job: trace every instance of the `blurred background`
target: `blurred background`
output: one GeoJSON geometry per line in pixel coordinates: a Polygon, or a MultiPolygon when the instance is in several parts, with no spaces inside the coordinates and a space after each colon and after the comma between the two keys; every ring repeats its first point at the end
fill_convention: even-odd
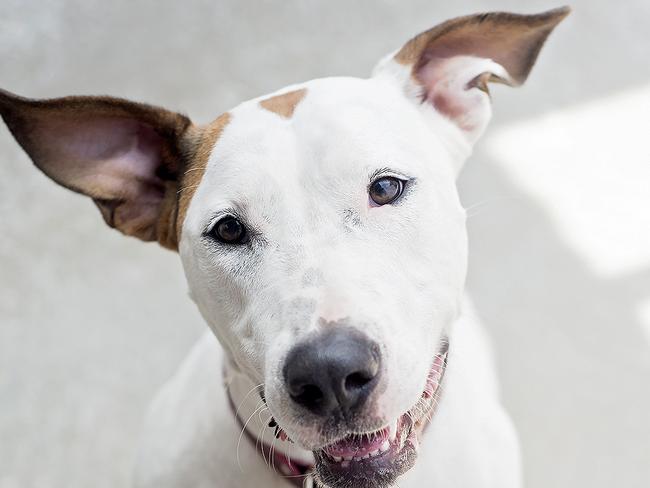
{"type": "MultiPolygon", "coordinates": [[[[650,1],[574,0],[574,13],[553,33],[526,85],[518,90],[497,87],[494,91],[494,120],[460,178],[462,198],[469,212],[470,256],[469,289],[494,341],[505,401],[521,436],[528,488],[650,487],[650,124],[650,1]]],[[[0,135],[0,488],[95,488],[128,486],[139,428],[146,405],[205,328],[188,296],[178,256],[151,244],[144,244],[107,229],[91,201],[55,186],[38,172],[2,125],[0,135]]],[[[109,94],[161,105],[190,114],[198,122],[206,122],[241,101],[299,81],[330,75],[367,76],[376,61],[418,32],[452,16],[493,9],[532,13],[558,6],[557,0],[449,1],[424,0],[342,1],[66,1],[0,0],[0,86],[28,97],[51,97],[72,94],[109,94]]]]}

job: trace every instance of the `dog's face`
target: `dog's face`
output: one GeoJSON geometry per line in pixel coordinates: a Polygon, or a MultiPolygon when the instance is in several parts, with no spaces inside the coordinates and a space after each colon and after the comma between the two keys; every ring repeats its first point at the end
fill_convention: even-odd
{"type": "MultiPolygon", "coordinates": [[[[230,119],[218,138],[186,214],[179,248],[193,297],[207,321],[228,350],[234,363],[257,384],[263,383],[266,401],[277,422],[295,442],[315,450],[353,432],[373,432],[395,422],[420,399],[433,361],[456,314],[465,275],[466,255],[465,215],[454,186],[458,160],[440,137],[455,129],[433,111],[425,117],[392,82],[376,78],[365,80],[334,78],[314,81],[272,97],[277,104],[294,104],[290,117],[267,109],[258,101],[248,102],[230,112],[230,119]],[[352,409],[351,418],[336,404],[323,412],[297,401],[287,378],[291,352],[314,340],[321,352],[320,337],[336,331],[342,334],[341,341],[354,334],[377,347],[377,381],[364,403],[352,409]]],[[[305,382],[324,391],[323,384],[306,374],[305,382]]],[[[301,368],[328,367],[308,360],[301,368]]],[[[460,151],[467,144],[459,138],[452,147],[460,151]]]]}
{"type": "Polygon", "coordinates": [[[322,485],[379,487],[391,483],[414,463],[421,428],[433,404],[444,369],[447,336],[458,311],[466,269],[465,214],[455,189],[455,176],[490,117],[489,80],[516,85],[525,80],[547,35],[568,12],[562,9],[535,16],[496,14],[455,19],[413,38],[401,50],[383,60],[369,79],[335,78],[316,80],[246,102],[204,126],[195,126],[184,115],[116,99],[82,97],[32,102],[0,91],[0,112],[17,139],[44,172],[63,185],[92,197],[109,225],[145,240],[154,240],[179,251],[194,301],[226,350],[231,365],[264,387],[264,397],[278,425],[300,446],[315,451],[319,478],[322,485]]]}
{"type": "MultiPolygon", "coordinates": [[[[417,398],[434,354],[413,354],[414,345],[434,353],[446,325],[454,318],[464,279],[466,258],[465,215],[455,190],[456,160],[432,129],[437,121],[443,134],[448,123],[440,118],[427,121],[393,85],[376,79],[363,80],[334,78],[315,81],[299,86],[300,100],[289,118],[263,108],[258,101],[248,102],[231,111],[230,119],[217,140],[185,218],[179,247],[192,295],[207,321],[228,349],[236,365],[258,383],[266,383],[266,397],[279,420],[286,420],[288,429],[304,413],[292,408],[283,385],[282,365],[291,348],[323,330],[339,326],[357,330],[381,346],[384,380],[374,414],[380,417],[394,417],[417,398]],[[422,373],[411,384],[403,379],[407,371],[422,373]],[[240,237],[231,243],[223,239],[229,232],[240,237]]],[[[302,430],[291,430],[295,437],[315,446],[322,442],[319,423],[311,423],[302,430]]],[[[292,97],[296,91],[275,98],[292,97]]]]}

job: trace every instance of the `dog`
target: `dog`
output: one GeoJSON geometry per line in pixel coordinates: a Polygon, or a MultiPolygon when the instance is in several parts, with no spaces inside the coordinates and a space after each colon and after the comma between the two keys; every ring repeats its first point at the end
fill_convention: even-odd
{"type": "Polygon", "coordinates": [[[493,13],[455,18],[422,33],[380,61],[370,78],[326,78],[295,85],[243,103],[205,125],[195,125],[184,114],[112,97],[70,97],[36,101],[0,91],[0,113],[11,132],[39,169],[56,182],[93,199],[107,224],[126,234],[179,252],[191,295],[210,328],[153,402],[147,417],[134,482],[137,487],[229,488],[297,486],[331,488],[435,487],[512,488],[522,485],[516,433],[500,402],[488,343],[464,290],[467,261],[465,214],[456,189],[456,177],[491,116],[490,82],[518,86],[526,79],[548,35],[569,13],[567,6],[536,15],[493,13]]]}

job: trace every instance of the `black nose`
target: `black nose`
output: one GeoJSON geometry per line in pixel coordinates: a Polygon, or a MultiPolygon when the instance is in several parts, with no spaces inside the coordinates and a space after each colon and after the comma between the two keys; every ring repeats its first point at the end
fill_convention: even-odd
{"type": "Polygon", "coordinates": [[[361,408],[377,384],[380,368],[380,355],[379,346],[354,329],[337,327],[320,334],[306,342],[296,345],[290,352],[286,360],[283,372],[287,389],[294,402],[321,416],[328,416],[338,411],[346,415],[361,408]]]}

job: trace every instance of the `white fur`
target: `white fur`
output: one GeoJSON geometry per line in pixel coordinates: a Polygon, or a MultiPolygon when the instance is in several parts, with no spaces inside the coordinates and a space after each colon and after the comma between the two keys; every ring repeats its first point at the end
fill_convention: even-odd
{"type": "MultiPolygon", "coordinates": [[[[287,488],[286,482],[269,468],[240,430],[230,411],[222,377],[223,350],[210,332],[206,332],[174,376],[159,394],[150,409],[138,465],[135,486],[143,488],[195,487],[200,488],[236,488],[264,486],[270,488],[287,488]]],[[[420,488],[424,486],[488,488],[516,488],[521,486],[518,440],[509,418],[500,405],[490,350],[481,326],[466,301],[463,314],[455,323],[451,343],[449,364],[446,374],[444,396],[428,430],[416,466],[399,480],[400,488],[420,488]]],[[[244,420],[250,419],[247,427],[265,443],[274,443],[273,432],[265,426],[266,416],[256,414],[260,401],[255,392],[247,394],[256,385],[245,377],[237,375],[232,384],[239,392],[234,399],[244,420]]],[[[310,453],[304,452],[300,458],[294,451],[291,457],[309,461],[310,453]]],[[[275,441],[277,448],[286,450],[288,444],[275,441]]]]}
{"type": "Polygon", "coordinates": [[[431,362],[442,336],[449,336],[451,347],[441,404],[424,436],[417,465],[398,481],[402,488],[426,486],[488,488],[516,488],[519,484],[517,439],[499,401],[490,355],[482,331],[463,295],[467,257],[465,213],[460,204],[455,184],[456,174],[471,150],[471,138],[428,104],[413,103],[413,87],[399,64],[386,60],[371,79],[331,78],[312,81],[290,89],[306,88],[306,95],[289,119],[261,108],[256,99],[231,110],[231,120],[215,145],[205,173],[188,210],[183,228],[180,252],[192,297],[223,348],[208,333],[154,402],[148,419],[136,481],[137,487],[287,487],[286,482],[271,471],[241,432],[228,406],[224,377],[249,431],[271,443],[272,430],[264,427],[271,413],[297,445],[279,442],[278,448],[306,461],[312,457],[309,449],[324,445],[316,420],[306,423],[287,397],[281,374],[283,360],[292,346],[329,321],[345,320],[381,345],[385,370],[375,413],[389,423],[411,408],[421,395],[431,362]],[[235,207],[255,233],[251,246],[225,248],[213,245],[202,234],[222,211],[235,207]],[[370,207],[366,190],[372,173],[383,167],[414,180],[397,206],[370,207]],[[255,386],[263,385],[269,409],[262,408],[255,386]]]}

